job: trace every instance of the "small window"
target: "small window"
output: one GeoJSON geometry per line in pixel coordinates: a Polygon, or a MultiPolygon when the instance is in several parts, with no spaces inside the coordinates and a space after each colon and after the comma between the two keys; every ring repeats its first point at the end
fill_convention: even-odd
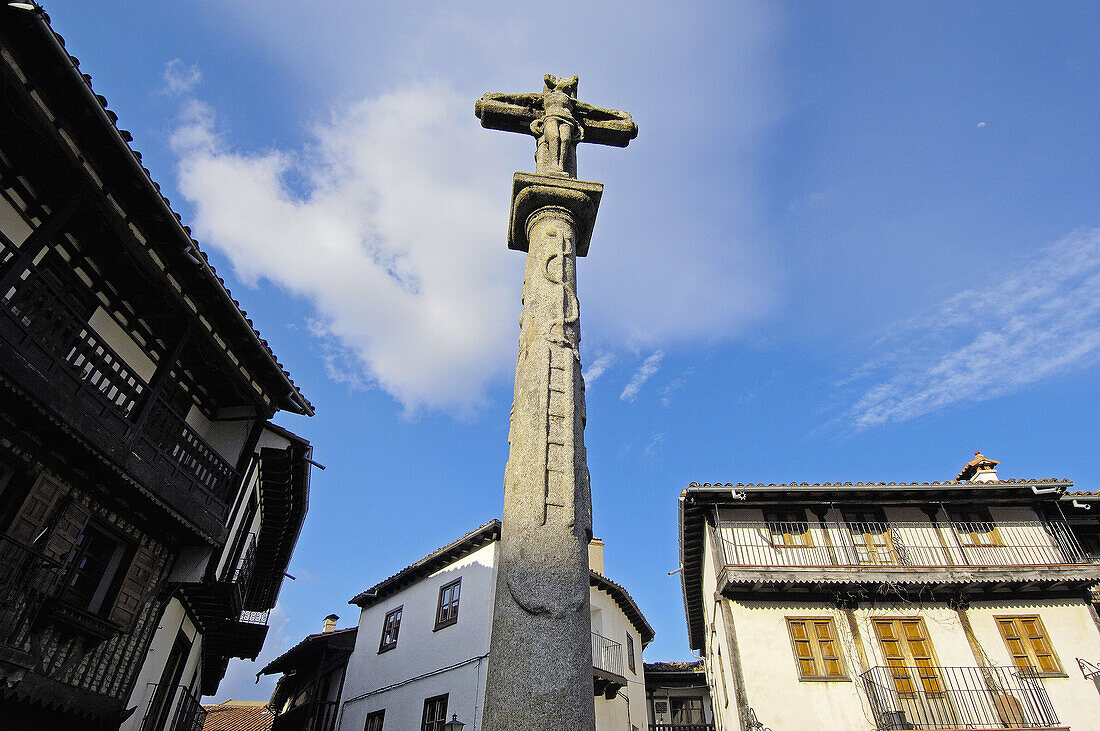
{"type": "Polygon", "coordinates": [[[635,650],[632,636],[628,633],[626,634],[628,667],[631,672],[636,672],[635,657],[635,650]]]}
{"type": "Polygon", "coordinates": [[[705,720],[702,699],[697,697],[669,697],[672,724],[699,725],[705,725],[705,720]]]}
{"type": "Polygon", "coordinates": [[[1016,666],[1034,676],[1051,675],[1063,675],[1064,671],[1053,649],[1040,618],[1035,615],[1030,616],[995,617],[999,629],[1016,666]]]}
{"type": "Polygon", "coordinates": [[[787,623],[801,680],[834,680],[846,678],[835,627],[831,618],[788,618],[787,623]]]}
{"type": "Polygon", "coordinates": [[[402,615],[403,605],[387,613],[385,616],[378,652],[380,653],[395,648],[397,644],[402,615]]]}
{"type": "Polygon", "coordinates": [[[805,510],[774,510],[766,512],[765,519],[772,537],[773,545],[777,547],[808,547],[813,545],[805,510]]]}
{"type": "Polygon", "coordinates": [[[437,630],[455,624],[458,620],[460,589],[461,578],[440,587],[435,628],[437,630]]]}
{"type": "Polygon", "coordinates": [[[421,731],[442,731],[446,720],[448,695],[444,694],[426,699],[424,703],[424,710],[421,731]]]}
{"type": "Polygon", "coordinates": [[[68,572],[61,596],[71,604],[96,614],[106,603],[107,596],[121,560],[124,546],[109,534],[88,523],[84,528],[68,556],[66,564],[68,572]]]}
{"type": "Polygon", "coordinates": [[[382,731],[384,719],[385,710],[383,709],[371,712],[367,716],[364,731],[382,731]]]}

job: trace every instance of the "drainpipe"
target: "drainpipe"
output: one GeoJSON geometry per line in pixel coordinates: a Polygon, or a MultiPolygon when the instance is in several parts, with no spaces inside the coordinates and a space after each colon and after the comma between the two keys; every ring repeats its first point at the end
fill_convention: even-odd
{"type": "Polygon", "coordinates": [[[1049,494],[1062,491],[1064,489],[1060,487],[1039,488],[1034,485],[1029,486],[1035,495],[1049,494]]]}

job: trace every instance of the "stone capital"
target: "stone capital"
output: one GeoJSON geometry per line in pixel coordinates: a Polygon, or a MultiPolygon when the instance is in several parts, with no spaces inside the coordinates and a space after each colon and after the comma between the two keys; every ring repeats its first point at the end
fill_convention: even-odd
{"type": "Polygon", "coordinates": [[[527,223],[530,216],[545,207],[555,207],[567,209],[574,217],[576,228],[576,256],[583,256],[587,254],[603,187],[600,183],[553,176],[519,172],[514,175],[508,238],[508,245],[511,250],[528,251],[527,223]]]}

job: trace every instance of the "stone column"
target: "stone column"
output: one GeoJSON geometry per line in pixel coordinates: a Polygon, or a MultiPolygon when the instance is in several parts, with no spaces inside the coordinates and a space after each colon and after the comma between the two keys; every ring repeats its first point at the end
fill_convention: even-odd
{"type": "Polygon", "coordinates": [[[527,250],[519,344],[509,437],[510,451],[506,468],[502,535],[497,554],[497,578],[483,727],[484,731],[592,731],[594,715],[589,588],[588,543],[591,538],[591,496],[584,443],[585,407],[579,350],[579,306],[576,294],[576,257],[586,252],[602,185],[557,177],[516,173],[509,241],[510,248],[527,250]]]}

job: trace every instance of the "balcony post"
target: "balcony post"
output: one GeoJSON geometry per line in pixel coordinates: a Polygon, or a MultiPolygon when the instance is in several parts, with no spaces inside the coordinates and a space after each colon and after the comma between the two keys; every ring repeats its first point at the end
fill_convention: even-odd
{"type": "Polygon", "coordinates": [[[821,527],[828,552],[828,556],[832,565],[838,565],[837,557],[829,526],[826,519],[832,505],[814,505],[810,509],[813,514],[817,517],[821,527]]]}
{"type": "Polygon", "coordinates": [[[954,566],[954,562],[948,545],[942,534],[941,526],[938,520],[939,507],[933,504],[920,507],[928,518],[936,535],[944,556],[946,565],[954,566]]]}
{"type": "Polygon", "coordinates": [[[7,269],[0,277],[0,298],[4,295],[13,283],[34,260],[60,231],[81,205],[83,197],[79,192],[70,197],[45,221],[34,230],[20,246],[14,248],[14,256],[7,269]]]}
{"type": "Polygon", "coordinates": [[[958,532],[951,518],[949,513],[941,502],[939,506],[943,512],[946,520],[946,523],[951,533],[960,552],[961,559],[965,565],[970,565],[970,560],[958,536],[958,532]]]}
{"type": "Polygon", "coordinates": [[[140,434],[157,400],[164,389],[165,384],[173,366],[178,360],[190,337],[191,329],[187,326],[182,333],[157,365],[156,369],[150,381],[148,390],[137,417],[134,421],[127,438],[128,445],[140,434]]]}

